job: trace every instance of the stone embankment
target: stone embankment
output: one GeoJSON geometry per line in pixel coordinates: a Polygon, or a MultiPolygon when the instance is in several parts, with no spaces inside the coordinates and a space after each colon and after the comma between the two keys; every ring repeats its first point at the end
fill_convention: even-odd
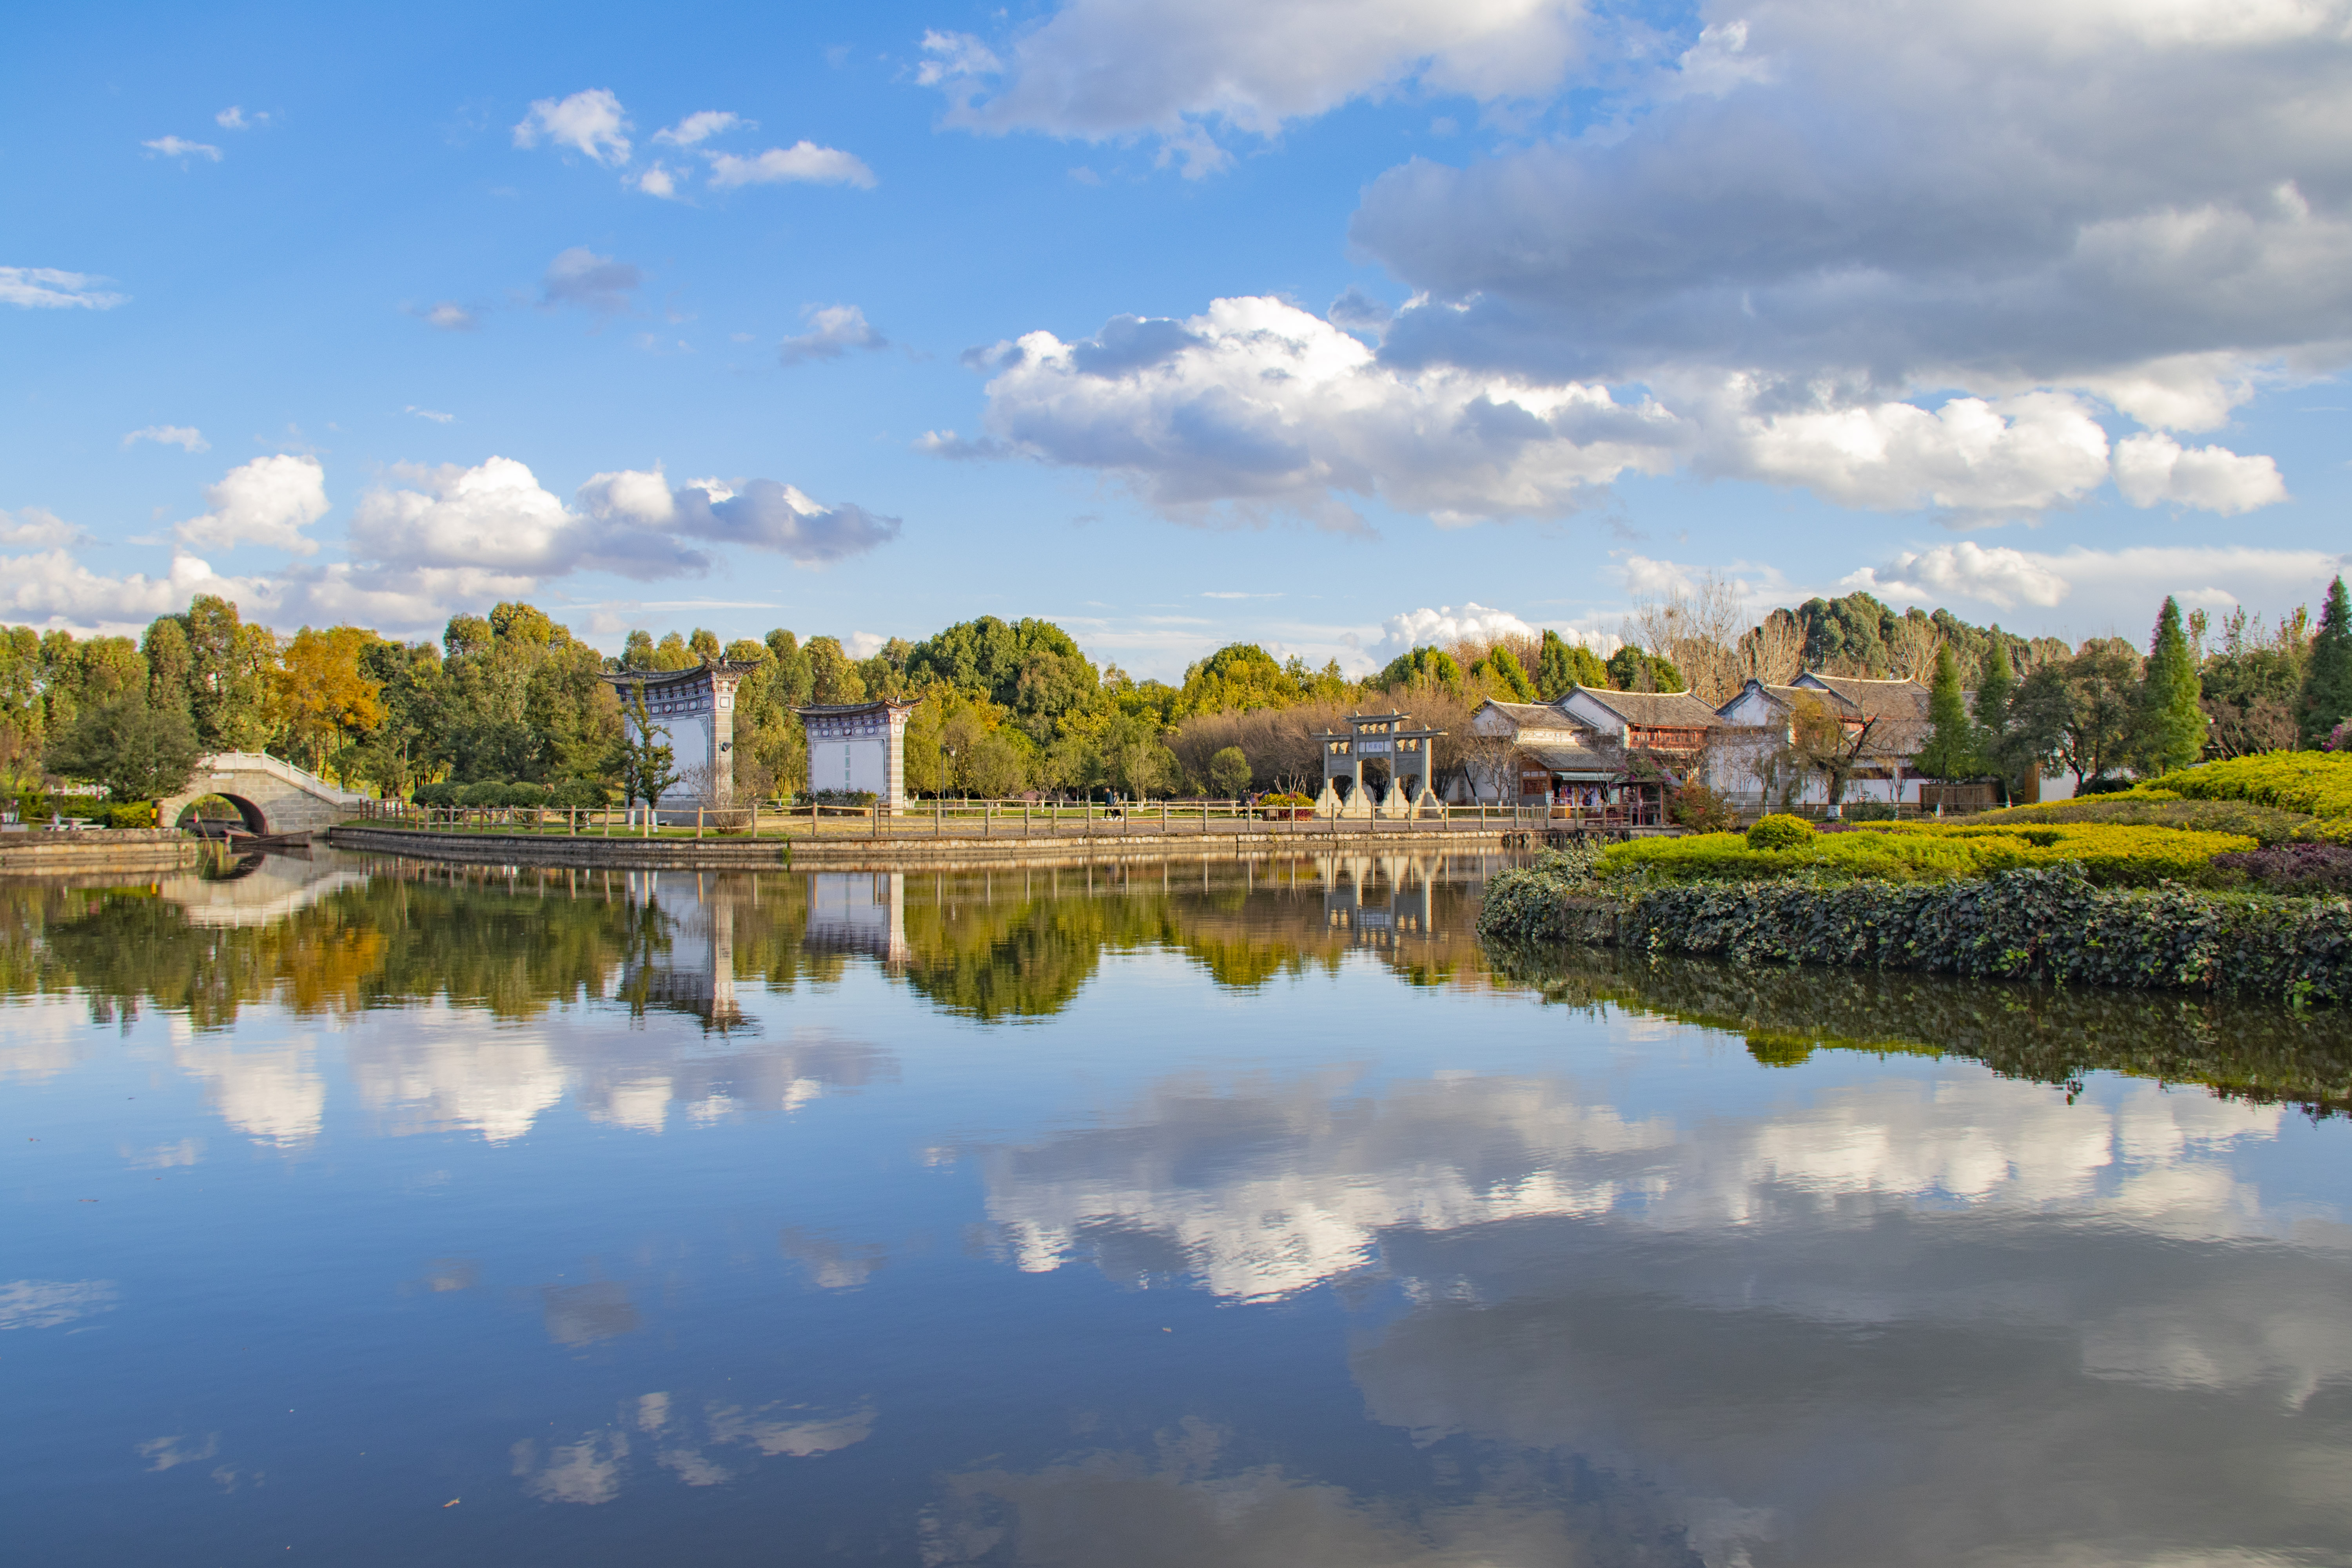
{"type": "Polygon", "coordinates": [[[102,829],[76,830],[35,828],[0,833],[0,875],[33,875],[166,871],[196,865],[207,850],[204,841],[175,830],[102,829]]]}
{"type": "Polygon", "coordinates": [[[709,837],[703,839],[446,832],[347,824],[326,835],[333,847],[449,861],[631,869],[732,869],[789,867],[803,870],[888,870],[1013,864],[1043,867],[1211,857],[1225,858],[1295,854],[1499,850],[1529,836],[1497,827],[1485,830],[1318,825],[1230,832],[1102,832],[1088,836],[829,837],[814,839],[709,837]]]}

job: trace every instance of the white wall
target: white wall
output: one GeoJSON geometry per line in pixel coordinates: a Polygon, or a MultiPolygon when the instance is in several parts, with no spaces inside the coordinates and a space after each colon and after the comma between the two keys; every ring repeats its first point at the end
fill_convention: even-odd
{"type": "Polygon", "coordinates": [[[839,791],[867,792],[887,799],[889,789],[887,769],[887,747],[883,737],[843,740],[819,739],[809,742],[810,767],[809,787],[813,791],[839,791]]]}

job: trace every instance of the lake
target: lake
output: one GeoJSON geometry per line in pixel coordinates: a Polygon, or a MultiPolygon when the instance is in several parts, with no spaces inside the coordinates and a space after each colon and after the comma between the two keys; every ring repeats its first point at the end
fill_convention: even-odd
{"type": "Polygon", "coordinates": [[[134,887],[0,884],[1,1502],[13,1561],[34,1563],[1194,1564],[2233,1564],[2352,1563],[2352,1054],[2341,1019],[2262,1007],[1807,971],[1759,973],[1610,954],[1490,956],[1472,928],[1496,857],[1411,855],[887,875],[545,872],[426,866],[326,852],[134,887]]]}

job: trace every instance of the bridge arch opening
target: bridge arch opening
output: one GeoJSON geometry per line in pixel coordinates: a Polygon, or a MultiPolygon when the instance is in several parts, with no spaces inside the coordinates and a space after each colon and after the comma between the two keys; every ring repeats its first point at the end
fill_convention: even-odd
{"type": "Polygon", "coordinates": [[[173,824],[175,827],[202,827],[205,823],[236,823],[247,832],[258,836],[268,835],[269,829],[266,816],[258,805],[242,795],[221,793],[214,793],[195,797],[181,811],[173,824]]]}

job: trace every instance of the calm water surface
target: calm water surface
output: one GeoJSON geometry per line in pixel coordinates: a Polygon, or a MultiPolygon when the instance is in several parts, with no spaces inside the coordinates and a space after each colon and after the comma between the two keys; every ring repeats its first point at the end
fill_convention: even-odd
{"type": "Polygon", "coordinates": [[[1470,932],[1486,861],[1424,857],[907,877],[491,874],[322,855],[142,889],[0,886],[0,1506],[11,1562],[224,1563],[1886,1564],[2345,1563],[2352,1552],[2352,1091],[2342,1021],[2138,999],[1578,959],[1581,969],[1496,974],[1470,932]]]}

